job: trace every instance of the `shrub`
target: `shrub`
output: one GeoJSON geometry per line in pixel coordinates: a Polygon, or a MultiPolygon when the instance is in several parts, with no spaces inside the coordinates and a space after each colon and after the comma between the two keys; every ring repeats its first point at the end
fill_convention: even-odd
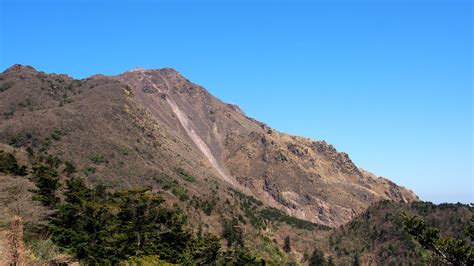
{"type": "Polygon", "coordinates": [[[57,141],[61,140],[61,138],[66,134],[59,129],[55,129],[51,134],[52,135],[50,135],[53,140],[57,141]]]}
{"type": "Polygon", "coordinates": [[[191,202],[192,205],[196,208],[201,209],[207,216],[211,215],[213,210],[216,203],[216,201],[214,200],[210,201],[206,199],[207,200],[201,200],[199,197],[193,196],[191,202]]]}
{"type": "Polygon", "coordinates": [[[92,166],[89,166],[82,170],[82,171],[86,176],[88,176],[96,172],[96,167],[92,166]]]}
{"type": "Polygon", "coordinates": [[[195,177],[189,174],[185,171],[183,169],[179,169],[178,172],[183,179],[188,182],[195,182],[195,177]]]}
{"type": "Polygon", "coordinates": [[[185,201],[189,199],[189,197],[187,193],[188,192],[185,188],[181,186],[180,186],[176,181],[175,186],[172,187],[171,192],[176,196],[182,201],[185,201]]]}
{"type": "Polygon", "coordinates": [[[7,174],[9,174],[23,176],[27,175],[27,171],[26,166],[20,166],[17,161],[15,157],[15,156],[10,153],[7,153],[2,150],[0,150],[0,172],[7,174]]]}
{"type": "Polygon", "coordinates": [[[106,163],[109,161],[102,155],[98,154],[97,155],[91,156],[90,160],[95,164],[99,164],[106,163]]]}
{"type": "Polygon", "coordinates": [[[24,146],[32,139],[32,134],[28,133],[19,133],[10,137],[8,144],[17,148],[24,146]]]}
{"type": "Polygon", "coordinates": [[[10,119],[12,116],[13,118],[14,112],[15,111],[8,111],[3,113],[4,119],[10,119]]]}
{"type": "Polygon", "coordinates": [[[64,168],[63,172],[65,172],[67,176],[69,176],[74,173],[76,172],[76,168],[72,162],[68,161],[67,161],[63,164],[65,164],[65,168],[64,168]]]}

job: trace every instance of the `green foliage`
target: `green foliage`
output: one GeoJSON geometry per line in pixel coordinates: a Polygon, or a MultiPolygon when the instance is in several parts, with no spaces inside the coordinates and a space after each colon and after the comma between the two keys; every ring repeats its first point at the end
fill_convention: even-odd
{"type": "Polygon", "coordinates": [[[327,259],[327,264],[325,265],[330,266],[335,266],[335,264],[334,260],[332,256],[329,256],[327,259]]]}
{"type": "Polygon", "coordinates": [[[326,260],[323,252],[316,248],[313,251],[311,256],[309,260],[309,265],[312,266],[322,266],[326,265],[326,260]]]}
{"type": "Polygon", "coordinates": [[[128,259],[126,264],[124,265],[134,265],[147,266],[162,265],[166,265],[166,263],[160,259],[158,255],[149,255],[145,256],[133,256],[128,259]]]}
{"type": "Polygon", "coordinates": [[[23,176],[27,175],[27,171],[26,166],[20,166],[17,161],[14,155],[10,153],[5,152],[2,150],[0,150],[0,172],[5,174],[23,176]]]}
{"type": "Polygon", "coordinates": [[[251,254],[248,250],[242,249],[238,249],[236,250],[228,250],[224,253],[220,262],[219,261],[219,265],[266,265],[262,262],[259,262],[255,256],[251,254]]]}
{"type": "Polygon", "coordinates": [[[52,142],[52,138],[50,136],[48,137],[47,137],[44,139],[42,143],[42,148],[41,146],[40,151],[44,151],[48,150],[49,146],[50,147],[52,142]]]}
{"type": "Polygon", "coordinates": [[[405,229],[410,235],[414,236],[416,240],[423,246],[429,249],[434,248],[436,242],[440,237],[440,233],[439,229],[430,226],[423,220],[415,216],[406,216],[404,220],[405,229]]]}
{"type": "Polygon", "coordinates": [[[128,156],[130,154],[130,150],[129,149],[125,147],[125,148],[122,149],[122,153],[124,156],[128,156]]]}
{"type": "Polygon", "coordinates": [[[194,182],[196,181],[195,177],[186,172],[184,169],[179,169],[178,172],[179,174],[185,181],[190,182],[194,182]]]}
{"type": "Polygon", "coordinates": [[[90,157],[91,162],[97,165],[100,164],[104,163],[108,163],[108,161],[103,155],[97,154],[98,155],[94,155],[90,157]]]}
{"type": "MultiPolygon", "coordinates": [[[[465,224],[464,231],[466,235],[472,241],[470,242],[474,241],[474,215],[473,213],[470,219],[466,225],[465,224]]],[[[474,207],[474,204],[471,204],[472,207],[474,207]]]]}
{"type": "Polygon", "coordinates": [[[14,113],[14,111],[6,111],[8,112],[4,112],[3,115],[4,119],[11,119],[9,118],[13,117],[14,113]]]}
{"type": "Polygon", "coordinates": [[[88,176],[96,172],[96,167],[92,166],[89,166],[85,168],[82,171],[86,176],[88,176]]]}
{"type": "Polygon", "coordinates": [[[68,176],[72,175],[72,174],[77,172],[76,168],[73,163],[69,161],[65,161],[64,163],[65,167],[63,171],[68,176]]]}
{"type": "Polygon", "coordinates": [[[62,162],[59,158],[55,156],[48,155],[46,156],[42,155],[39,157],[39,161],[42,162],[43,162],[51,168],[53,168],[55,169],[59,167],[62,162]]]}
{"type": "Polygon", "coordinates": [[[246,195],[238,191],[231,189],[234,194],[240,201],[240,206],[246,216],[251,224],[257,229],[264,227],[266,223],[271,222],[282,222],[299,229],[310,230],[318,229],[327,230],[332,229],[323,225],[313,223],[290,216],[279,210],[274,208],[265,208],[262,202],[258,200],[251,196],[246,195]]]}
{"type": "Polygon", "coordinates": [[[166,190],[171,191],[171,193],[177,197],[182,201],[185,201],[189,199],[188,193],[187,189],[183,187],[175,180],[170,180],[170,177],[164,176],[160,177],[155,177],[154,180],[160,184],[162,189],[166,190]]]}
{"type": "Polygon", "coordinates": [[[24,146],[29,142],[31,141],[33,137],[32,134],[28,133],[19,133],[14,135],[10,137],[8,144],[17,148],[24,146]]]}
{"type": "Polygon", "coordinates": [[[66,95],[65,93],[63,96],[63,99],[60,100],[59,105],[61,107],[65,105],[66,104],[72,103],[74,100],[66,95]]]}
{"type": "Polygon", "coordinates": [[[59,129],[55,129],[51,134],[52,135],[50,135],[53,140],[57,141],[61,140],[61,138],[66,134],[59,129]]]}
{"type": "Polygon", "coordinates": [[[189,199],[188,192],[185,188],[181,186],[180,186],[176,181],[175,186],[172,187],[171,192],[176,196],[182,201],[185,201],[189,199]]]}
{"type": "Polygon", "coordinates": [[[243,234],[242,228],[240,227],[237,219],[233,218],[232,220],[228,221],[224,221],[223,226],[223,238],[227,240],[227,246],[230,247],[234,246],[237,247],[244,247],[243,234]]]}
{"type": "Polygon", "coordinates": [[[34,152],[32,148],[31,147],[27,147],[26,149],[26,153],[27,152],[29,157],[32,158],[34,156],[34,152]]]}
{"type": "Polygon", "coordinates": [[[290,237],[288,236],[286,236],[284,240],[283,250],[287,253],[291,252],[291,248],[290,237]]]}
{"type": "Polygon", "coordinates": [[[32,180],[38,188],[32,191],[36,194],[34,199],[40,202],[45,206],[50,207],[55,207],[58,202],[59,202],[59,198],[56,193],[60,185],[59,181],[58,174],[54,169],[49,166],[42,164],[37,164],[33,165],[32,180]]]}
{"type": "Polygon", "coordinates": [[[264,219],[270,221],[276,221],[283,222],[289,225],[299,229],[310,230],[319,229],[326,230],[330,230],[330,228],[326,226],[318,224],[312,223],[308,221],[303,220],[287,215],[281,211],[277,209],[273,208],[266,208],[260,211],[260,216],[264,219]]]}
{"type": "Polygon", "coordinates": [[[53,261],[59,254],[60,256],[60,251],[56,245],[55,246],[52,240],[47,238],[45,239],[40,239],[36,238],[34,239],[29,239],[26,243],[26,245],[31,252],[34,257],[39,260],[42,261],[53,261]]]}
{"type": "MultiPolygon", "coordinates": [[[[403,220],[405,230],[424,248],[431,251],[435,258],[445,263],[456,265],[474,265],[474,247],[464,239],[460,238],[458,239],[450,237],[442,237],[438,228],[433,227],[417,216],[404,215],[403,220]]],[[[465,228],[469,228],[471,225],[472,219],[465,228]]],[[[468,235],[471,239],[472,235],[468,235]]]]}
{"type": "Polygon", "coordinates": [[[165,208],[163,204],[164,200],[158,195],[145,188],[129,189],[113,193],[109,192],[102,185],[92,189],[86,187],[82,179],[72,178],[66,182],[66,188],[64,192],[65,203],[58,206],[57,210],[51,221],[54,242],[63,249],[71,253],[84,264],[116,264],[127,261],[132,264],[149,263],[154,264],[163,262],[193,264],[211,264],[217,260],[220,249],[220,242],[217,237],[210,235],[197,239],[186,229],[187,223],[186,217],[180,210],[165,208]]]}
{"type": "Polygon", "coordinates": [[[213,263],[217,261],[220,253],[221,246],[219,238],[213,235],[209,234],[202,237],[200,237],[196,240],[191,242],[188,246],[187,251],[183,260],[183,264],[187,264],[208,265],[213,263]]]}
{"type": "Polygon", "coordinates": [[[359,266],[360,264],[360,260],[359,253],[356,252],[353,257],[352,264],[354,266],[359,266]]]}
{"type": "Polygon", "coordinates": [[[7,90],[14,86],[15,82],[11,81],[7,82],[3,82],[1,85],[0,83],[0,92],[6,91],[7,90]]]}
{"type": "Polygon", "coordinates": [[[214,209],[215,203],[216,205],[216,201],[215,199],[209,200],[203,200],[193,195],[193,196],[190,203],[191,203],[191,205],[198,209],[201,209],[207,216],[211,215],[214,209]]]}

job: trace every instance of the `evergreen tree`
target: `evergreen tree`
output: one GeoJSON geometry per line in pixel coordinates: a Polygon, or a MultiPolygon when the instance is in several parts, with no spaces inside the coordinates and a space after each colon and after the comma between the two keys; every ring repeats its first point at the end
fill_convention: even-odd
{"type": "Polygon", "coordinates": [[[68,161],[67,161],[63,164],[65,164],[65,168],[64,168],[63,172],[66,173],[67,176],[69,176],[76,172],[76,168],[72,162],[68,161]]]}
{"type": "Polygon", "coordinates": [[[40,201],[44,206],[53,207],[59,202],[59,197],[57,197],[56,192],[60,186],[58,175],[58,173],[52,168],[42,164],[37,164],[33,166],[33,176],[32,178],[37,188],[37,189],[31,191],[37,194],[33,199],[40,201]]]}
{"type": "Polygon", "coordinates": [[[122,248],[124,253],[128,254],[132,254],[136,256],[140,256],[147,253],[146,247],[150,247],[153,248],[153,243],[148,243],[148,241],[152,241],[152,236],[149,235],[155,232],[154,224],[159,220],[160,205],[163,201],[161,197],[151,193],[148,193],[148,189],[133,189],[116,193],[114,197],[119,209],[118,217],[117,217],[120,222],[121,233],[125,237],[122,248]]]}
{"type": "Polygon", "coordinates": [[[190,264],[205,265],[214,264],[217,262],[220,251],[221,246],[219,238],[210,234],[208,234],[202,237],[198,237],[196,240],[192,241],[188,248],[185,259],[183,260],[183,264],[190,264]]]}
{"type": "Polygon", "coordinates": [[[27,170],[25,166],[20,166],[17,161],[15,156],[10,153],[7,153],[2,150],[0,150],[0,172],[2,173],[23,176],[27,175],[27,170]]]}
{"type": "Polygon", "coordinates": [[[284,240],[283,250],[287,253],[291,252],[291,248],[290,237],[288,236],[286,236],[284,240]]]}
{"type": "Polygon", "coordinates": [[[332,256],[329,256],[327,259],[327,266],[335,266],[334,260],[332,256]]]}
{"type": "MultiPolygon", "coordinates": [[[[430,250],[435,259],[447,264],[460,265],[474,265],[474,248],[466,239],[447,237],[442,237],[438,228],[436,228],[428,224],[422,219],[416,216],[411,216],[405,215],[402,217],[405,231],[409,234],[425,249],[430,250]]],[[[466,226],[465,229],[466,234],[470,241],[472,241],[472,232],[474,232],[473,227],[474,222],[472,218],[466,226]]]]}
{"type": "Polygon", "coordinates": [[[324,266],[326,262],[323,252],[316,248],[315,248],[310,258],[309,263],[310,266],[324,266]]]}
{"type": "Polygon", "coordinates": [[[249,252],[249,251],[244,248],[240,248],[242,249],[228,250],[222,255],[222,258],[220,262],[219,260],[219,265],[262,265],[262,262],[259,262],[256,257],[249,252]]]}
{"type": "Polygon", "coordinates": [[[234,217],[231,221],[225,221],[223,227],[224,227],[223,232],[223,236],[227,241],[227,246],[230,247],[234,246],[243,248],[244,246],[242,229],[239,227],[237,218],[236,220],[234,217]]]}
{"type": "Polygon", "coordinates": [[[358,253],[356,252],[354,255],[352,265],[355,266],[360,266],[360,258],[358,253]]]}

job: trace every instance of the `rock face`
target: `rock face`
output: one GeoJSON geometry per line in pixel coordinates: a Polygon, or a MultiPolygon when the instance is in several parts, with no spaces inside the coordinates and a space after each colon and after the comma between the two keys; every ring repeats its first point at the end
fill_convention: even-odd
{"type": "MultiPolygon", "coordinates": [[[[148,142],[139,147],[148,157],[144,159],[143,168],[148,170],[132,170],[135,177],[122,183],[146,182],[146,175],[152,172],[165,172],[169,169],[183,168],[197,176],[216,177],[232,188],[254,196],[269,206],[280,209],[298,218],[331,226],[338,226],[347,222],[355,215],[365,210],[369,204],[384,199],[409,202],[419,200],[414,193],[384,178],[377,177],[355,166],[347,154],[338,152],[326,142],[281,133],[249,117],[237,106],[224,103],[210,94],[206,89],[189,81],[174,70],[169,68],[154,70],[139,69],[114,76],[97,75],[81,81],[76,81],[64,75],[46,75],[29,67],[14,66],[0,75],[0,92],[3,98],[0,108],[1,113],[9,112],[13,105],[8,103],[18,101],[18,93],[34,94],[34,90],[41,90],[41,97],[47,97],[48,93],[61,100],[62,95],[55,96],[55,85],[60,89],[79,82],[77,91],[70,91],[78,99],[71,106],[77,105],[71,115],[78,116],[77,124],[93,121],[106,124],[110,134],[116,136],[112,143],[129,143],[135,137],[130,134],[145,134],[148,142]],[[90,113],[85,108],[83,113],[74,113],[87,107],[79,105],[81,97],[89,108],[102,108],[100,112],[90,113]],[[142,130],[138,133],[128,127],[131,122],[142,130]],[[109,112],[102,106],[109,106],[120,112],[109,112]],[[120,132],[121,126],[126,132],[120,132]]],[[[0,129],[10,134],[6,127],[16,126],[20,128],[31,119],[28,114],[22,118],[2,122],[0,129]]],[[[53,124],[59,119],[73,119],[59,114],[45,119],[53,124]]],[[[42,119],[39,110],[30,115],[36,119],[42,119]]],[[[128,169],[119,173],[126,176],[128,169]]],[[[94,134],[94,129],[90,129],[90,134],[94,134]]]]}

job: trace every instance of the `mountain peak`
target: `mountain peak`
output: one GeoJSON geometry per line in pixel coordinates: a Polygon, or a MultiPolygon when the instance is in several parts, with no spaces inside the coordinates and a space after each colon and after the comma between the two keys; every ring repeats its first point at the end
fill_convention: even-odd
{"type": "Polygon", "coordinates": [[[146,69],[142,67],[138,67],[131,69],[126,72],[141,72],[146,71],[146,69]]]}
{"type": "Polygon", "coordinates": [[[179,74],[179,72],[173,68],[168,67],[156,69],[149,69],[142,67],[137,67],[129,70],[124,73],[152,73],[156,72],[165,73],[174,73],[179,74]]]}
{"type": "Polygon", "coordinates": [[[33,67],[28,65],[14,64],[3,72],[4,73],[12,73],[29,72],[27,73],[37,72],[37,70],[33,67]]]}

